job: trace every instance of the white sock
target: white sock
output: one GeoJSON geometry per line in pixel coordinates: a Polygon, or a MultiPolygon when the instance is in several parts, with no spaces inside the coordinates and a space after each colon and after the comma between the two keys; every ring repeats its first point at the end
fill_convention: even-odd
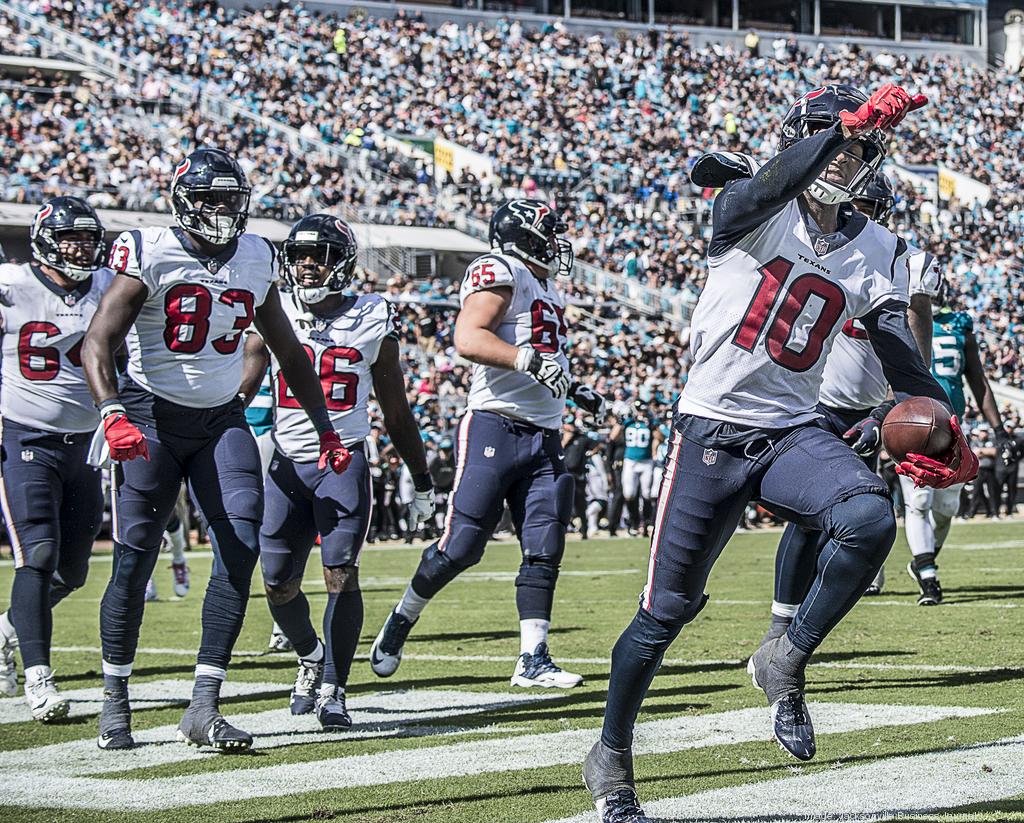
{"type": "Polygon", "coordinates": [[[550,621],[541,619],[525,619],[520,621],[520,631],[521,637],[520,654],[532,654],[540,643],[547,643],[550,627],[550,621]]]}
{"type": "Polygon", "coordinates": [[[792,620],[797,614],[801,604],[786,604],[773,600],[771,607],[771,615],[786,618],[792,620]]]}
{"type": "Polygon", "coordinates": [[[32,683],[40,681],[48,677],[52,676],[52,670],[50,666],[44,665],[36,665],[25,669],[25,677],[26,683],[32,683]]]}
{"type": "Polygon", "coordinates": [[[17,638],[16,631],[9,618],[9,612],[5,611],[0,616],[0,634],[2,634],[5,639],[10,640],[17,638]]]}
{"type": "Polygon", "coordinates": [[[180,523],[176,530],[167,532],[171,549],[172,563],[180,565],[186,563],[185,548],[187,543],[184,523],[180,523]]]}
{"type": "Polygon", "coordinates": [[[935,548],[935,529],[928,511],[908,506],[905,513],[905,520],[906,538],[911,551],[912,555],[917,556],[922,554],[933,553],[935,548]]]}
{"type": "Polygon", "coordinates": [[[325,648],[322,642],[318,638],[317,645],[314,651],[308,655],[300,658],[301,662],[317,663],[323,660],[324,656],[325,648]]]}
{"type": "Polygon", "coordinates": [[[424,598],[415,593],[410,582],[402,598],[396,607],[396,611],[411,621],[416,621],[429,601],[429,598],[424,598]]]}

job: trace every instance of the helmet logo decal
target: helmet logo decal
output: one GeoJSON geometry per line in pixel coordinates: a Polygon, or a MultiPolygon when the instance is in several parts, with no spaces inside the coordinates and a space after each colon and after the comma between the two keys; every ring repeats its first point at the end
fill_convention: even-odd
{"type": "Polygon", "coordinates": [[[339,219],[335,219],[335,226],[338,230],[340,232],[352,241],[355,242],[354,236],[349,226],[343,221],[339,219]]]}
{"type": "Polygon", "coordinates": [[[545,205],[522,200],[517,200],[509,203],[510,210],[517,214],[528,225],[533,228],[539,228],[544,217],[551,212],[550,208],[545,205]]]}
{"type": "Polygon", "coordinates": [[[174,172],[172,179],[172,185],[177,182],[178,179],[190,169],[191,165],[191,160],[186,157],[177,167],[174,172]]]}
{"type": "Polygon", "coordinates": [[[38,229],[42,222],[53,213],[53,207],[51,203],[47,203],[38,211],[34,220],[34,229],[38,229]]]}

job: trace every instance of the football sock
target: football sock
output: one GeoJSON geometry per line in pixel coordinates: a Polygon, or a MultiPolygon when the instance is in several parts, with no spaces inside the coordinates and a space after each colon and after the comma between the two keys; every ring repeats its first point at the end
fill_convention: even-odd
{"type": "Polygon", "coordinates": [[[598,531],[599,523],[599,519],[602,507],[600,501],[594,500],[589,503],[586,510],[586,514],[590,533],[594,534],[598,531]]]}
{"type": "Polygon", "coordinates": [[[318,638],[317,640],[315,649],[309,654],[300,656],[300,659],[305,662],[317,663],[323,660],[325,655],[325,646],[318,638]]]}
{"type": "Polygon", "coordinates": [[[299,657],[305,659],[310,657],[319,644],[319,640],[315,629],[311,621],[309,603],[305,594],[300,590],[294,598],[283,604],[276,604],[268,599],[269,609],[274,620],[277,625],[292,644],[299,657]]]}
{"type": "Polygon", "coordinates": [[[816,576],[816,559],[826,540],[821,540],[823,533],[799,528],[791,523],[786,526],[776,552],[774,602],[784,604],[800,604],[804,599],[816,576]]]}
{"type": "Polygon", "coordinates": [[[912,566],[918,577],[922,579],[937,578],[937,573],[936,558],[934,553],[925,553],[913,556],[912,566]]]}
{"type": "Polygon", "coordinates": [[[10,615],[9,611],[5,611],[0,616],[0,634],[2,634],[4,638],[8,640],[18,638],[13,624],[10,619],[10,615]]]}
{"type": "Polygon", "coordinates": [[[169,524],[167,530],[171,551],[172,561],[175,564],[182,564],[186,563],[185,550],[187,543],[184,524],[177,518],[173,518],[178,521],[174,527],[169,524]]]}
{"type": "Polygon", "coordinates": [[[145,588],[159,557],[158,548],[144,551],[132,549],[115,542],[112,574],[100,605],[100,630],[104,661],[119,664],[130,664],[134,660],[145,603],[145,588]]]}
{"type": "Polygon", "coordinates": [[[323,627],[326,644],[326,656],[324,672],[324,682],[344,688],[346,684],[363,625],[363,604],[362,593],[359,589],[352,591],[328,593],[328,600],[324,615],[323,627]]]}
{"type": "Polygon", "coordinates": [[[203,602],[201,642],[197,659],[199,663],[226,669],[245,616],[251,577],[233,579],[225,574],[219,574],[215,572],[209,581],[203,602]]]}
{"type": "Polygon", "coordinates": [[[771,659],[771,665],[767,670],[764,683],[759,676],[758,683],[764,690],[769,703],[773,703],[791,691],[795,685],[802,690],[804,685],[804,671],[811,655],[794,646],[788,634],[784,634],[777,641],[771,659]]]}
{"type": "Polygon", "coordinates": [[[935,523],[929,511],[916,508],[908,505],[905,510],[905,520],[906,538],[912,554],[916,556],[922,554],[933,553],[936,540],[935,529],[935,523]]]}
{"type": "Polygon", "coordinates": [[[131,714],[128,696],[128,677],[105,673],[103,679],[104,700],[99,721],[100,736],[130,728],[131,722],[131,714]]]}
{"type": "Polygon", "coordinates": [[[416,593],[412,585],[413,584],[409,584],[403,596],[397,605],[395,610],[402,615],[411,621],[416,621],[431,598],[422,597],[416,593]]]}
{"type": "Polygon", "coordinates": [[[44,571],[24,565],[15,572],[11,593],[10,619],[16,628],[24,668],[50,664],[50,645],[52,633],[52,617],[50,609],[48,588],[52,572],[44,571]]]}
{"type": "Polygon", "coordinates": [[[217,711],[221,686],[225,677],[220,675],[223,671],[216,673],[215,667],[198,665],[197,667],[190,708],[211,708],[217,711]]]}
{"type": "Polygon", "coordinates": [[[540,643],[547,643],[550,626],[549,620],[531,618],[520,620],[520,633],[521,637],[520,648],[520,654],[532,654],[540,643]]]}
{"type": "Polygon", "coordinates": [[[673,627],[659,621],[641,608],[613,647],[606,708],[601,738],[604,745],[623,752],[631,747],[633,729],[638,712],[666,651],[683,626],[673,627]]]}

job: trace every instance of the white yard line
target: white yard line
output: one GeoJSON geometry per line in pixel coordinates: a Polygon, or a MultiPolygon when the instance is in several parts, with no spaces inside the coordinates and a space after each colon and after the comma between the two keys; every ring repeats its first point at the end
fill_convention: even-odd
{"type": "MultiPolygon", "coordinates": [[[[693,821],[732,821],[783,820],[787,823],[814,823],[827,820],[841,820],[847,823],[868,823],[881,820],[909,818],[942,810],[1018,796],[1024,789],[1019,766],[1024,758],[1024,735],[949,751],[881,760],[861,766],[848,766],[807,775],[746,784],[644,803],[645,813],[660,823],[681,823],[693,821]]],[[[588,812],[556,823],[596,823],[597,814],[588,812]]]]}
{"type": "MultiPolygon", "coordinates": [[[[460,742],[437,746],[340,757],[311,763],[307,762],[182,776],[125,779],[99,778],[88,775],[216,755],[190,754],[181,745],[171,745],[172,726],[139,734],[144,741],[156,744],[134,752],[98,754],[93,747],[87,755],[82,741],[2,754],[0,761],[5,804],[22,806],[107,809],[141,811],[296,794],[335,788],[351,788],[521,770],[580,763],[596,737],[596,728],[460,742]]],[[[766,709],[746,709],[699,716],[686,715],[639,724],[634,749],[637,755],[663,753],[768,739],[769,719],[766,709]]],[[[834,703],[811,706],[820,735],[891,726],[925,723],[992,713],[991,709],[834,703]]],[[[393,696],[379,695],[372,699],[391,710],[391,718],[403,716],[399,707],[392,708],[393,696]]],[[[291,728],[297,722],[283,711],[275,716],[277,730],[291,728]]],[[[449,706],[481,696],[469,692],[457,697],[447,693],[449,706]]],[[[233,718],[252,727],[258,717],[270,722],[269,712],[251,718],[233,718]]],[[[299,742],[293,732],[285,734],[290,742],[299,742]]]]}

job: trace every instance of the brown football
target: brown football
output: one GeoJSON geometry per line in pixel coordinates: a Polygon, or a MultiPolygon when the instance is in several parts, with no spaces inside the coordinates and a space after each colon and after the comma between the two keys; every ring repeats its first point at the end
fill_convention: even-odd
{"type": "Polygon", "coordinates": [[[901,461],[909,453],[938,457],[947,452],[954,442],[949,413],[943,405],[932,398],[917,396],[908,399],[896,405],[885,418],[882,427],[882,438],[885,449],[894,460],[901,461]]]}

